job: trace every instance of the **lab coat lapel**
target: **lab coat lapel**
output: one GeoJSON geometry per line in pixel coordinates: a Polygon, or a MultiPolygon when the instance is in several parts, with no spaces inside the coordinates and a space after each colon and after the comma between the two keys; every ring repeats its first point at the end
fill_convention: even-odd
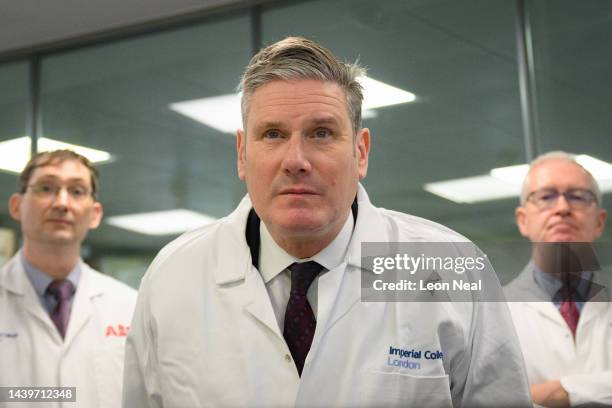
{"type": "Polygon", "coordinates": [[[591,285],[596,287],[590,289],[594,290],[594,296],[584,304],[578,323],[579,327],[584,325],[599,315],[607,313],[608,304],[612,300],[612,296],[610,294],[610,290],[612,290],[610,279],[606,279],[609,272],[604,270],[605,271],[596,271],[594,272],[591,285]]]}
{"type": "Polygon", "coordinates": [[[315,354],[321,340],[330,328],[331,329],[335,322],[342,318],[360,299],[360,279],[359,270],[351,267],[347,267],[347,263],[343,262],[342,264],[320,277],[318,283],[318,291],[317,324],[311,348],[306,360],[308,362],[311,355],[315,354]]]}
{"type": "Polygon", "coordinates": [[[537,313],[561,326],[566,327],[567,325],[560,313],[551,300],[549,295],[541,289],[539,285],[536,282],[534,276],[534,267],[533,260],[531,260],[518,277],[517,286],[519,299],[525,301],[526,307],[533,309],[537,313]]]}
{"type": "Polygon", "coordinates": [[[2,285],[11,291],[21,296],[21,307],[47,327],[47,330],[56,334],[56,340],[61,342],[61,338],[50,318],[48,314],[41,304],[38,296],[35,291],[24,270],[20,259],[20,255],[18,252],[11,260],[7,266],[3,277],[3,281],[2,285]]]}
{"type": "Polygon", "coordinates": [[[72,305],[69,321],[66,334],[64,341],[64,346],[67,350],[77,335],[83,328],[89,320],[93,312],[93,308],[92,303],[93,299],[99,296],[103,296],[103,292],[100,288],[96,288],[91,281],[92,277],[92,273],[88,266],[81,262],[81,266],[82,272],[74,298],[72,305]]]}
{"type": "Polygon", "coordinates": [[[244,305],[245,309],[250,315],[261,323],[279,337],[283,338],[274,313],[269,296],[262,278],[258,270],[251,265],[245,277],[245,288],[246,296],[244,305]]]}
{"type": "Polygon", "coordinates": [[[266,288],[260,273],[252,264],[251,254],[245,237],[247,218],[252,206],[248,196],[245,196],[235,211],[227,217],[219,232],[220,236],[218,240],[217,252],[218,268],[214,268],[215,272],[215,280],[218,285],[238,290],[243,286],[245,295],[243,305],[245,310],[255,319],[278,336],[282,338],[266,288]],[[230,242],[235,244],[230,247],[225,246],[230,242]]]}
{"type": "Polygon", "coordinates": [[[358,191],[358,215],[347,251],[346,261],[321,277],[318,284],[318,302],[317,327],[311,350],[317,346],[322,336],[357,303],[361,300],[361,273],[374,273],[361,268],[361,242],[386,242],[390,239],[384,227],[383,218],[376,208],[370,202],[366,192],[360,184],[358,191]]]}

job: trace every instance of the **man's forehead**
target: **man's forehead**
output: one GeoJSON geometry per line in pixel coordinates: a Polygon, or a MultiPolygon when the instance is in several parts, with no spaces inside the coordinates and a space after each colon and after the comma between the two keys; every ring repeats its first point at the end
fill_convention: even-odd
{"type": "Polygon", "coordinates": [[[336,104],[347,105],[346,96],[344,91],[340,85],[334,82],[321,80],[307,79],[288,80],[278,79],[266,83],[257,88],[253,93],[251,98],[252,102],[258,105],[264,105],[268,102],[275,102],[292,104],[295,103],[324,102],[336,104]]]}
{"type": "Polygon", "coordinates": [[[255,115],[259,124],[268,123],[273,124],[292,117],[299,117],[311,122],[328,122],[350,120],[347,102],[345,93],[339,85],[333,82],[316,80],[273,80],[254,91],[250,105],[249,120],[255,115]]]}
{"type": "Polygon", "coordinates": [[[530,187],[534,189],[550,187],[553,188],[558,185],[565,186],[569,186],[579,188],[590,188],[590,180],[587,173],[579,164],[564,160],[560,160],[551,159],[538,164],[530,170],[529,175],[530,187]]]}
{"type": "Polygon", "coordinates": [[[77,160],[62,160],[64,161],[52,162],[36,167],[32,173],[31,179],[53,178],[67,180],[82,180],[89,181],[91,174],[90,170],[82,163],[77,160]]]}

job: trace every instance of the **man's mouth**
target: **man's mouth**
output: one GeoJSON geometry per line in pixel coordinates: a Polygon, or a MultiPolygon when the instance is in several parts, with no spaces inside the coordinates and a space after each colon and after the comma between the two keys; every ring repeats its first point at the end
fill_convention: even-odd
{"type": "Polygon", "coordinates": [[[287,187],[289,188],[284,188],[280,190],[279,194],[282,195],[317,195],[317,193],[314,189],[306,187],[287,187]]]}
{"type": "Polygon", "coordinates": [[[49,219],[46,221],[56,224],[70,225],[73,223],[69,220],[63,219],[49,219]]]}

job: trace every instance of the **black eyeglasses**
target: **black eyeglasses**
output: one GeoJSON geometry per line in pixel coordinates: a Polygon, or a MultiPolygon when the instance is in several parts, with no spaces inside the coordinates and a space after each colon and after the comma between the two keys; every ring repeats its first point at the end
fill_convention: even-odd
{"type": "Polygon", "coordinates": [[[592,191],[584,189],[571,189],[564,192],[560,192],[552,189],[542,189],[530,193],[527,197],[527,201],[532,201],[540,210],[551,208],[555,206],[560,196],[563,196],[570,207],[579,209],[587,207],[598,200],[592,191]]]}

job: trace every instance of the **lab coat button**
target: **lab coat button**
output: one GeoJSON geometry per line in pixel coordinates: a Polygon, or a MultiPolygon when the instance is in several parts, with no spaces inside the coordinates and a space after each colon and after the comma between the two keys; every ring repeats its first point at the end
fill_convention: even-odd
{"type": "Polygon", "coordinates": [[[285,355],[285,359],[287,362],[291,362],[292,360],[291,356],[288,354],[285,355]]]}

